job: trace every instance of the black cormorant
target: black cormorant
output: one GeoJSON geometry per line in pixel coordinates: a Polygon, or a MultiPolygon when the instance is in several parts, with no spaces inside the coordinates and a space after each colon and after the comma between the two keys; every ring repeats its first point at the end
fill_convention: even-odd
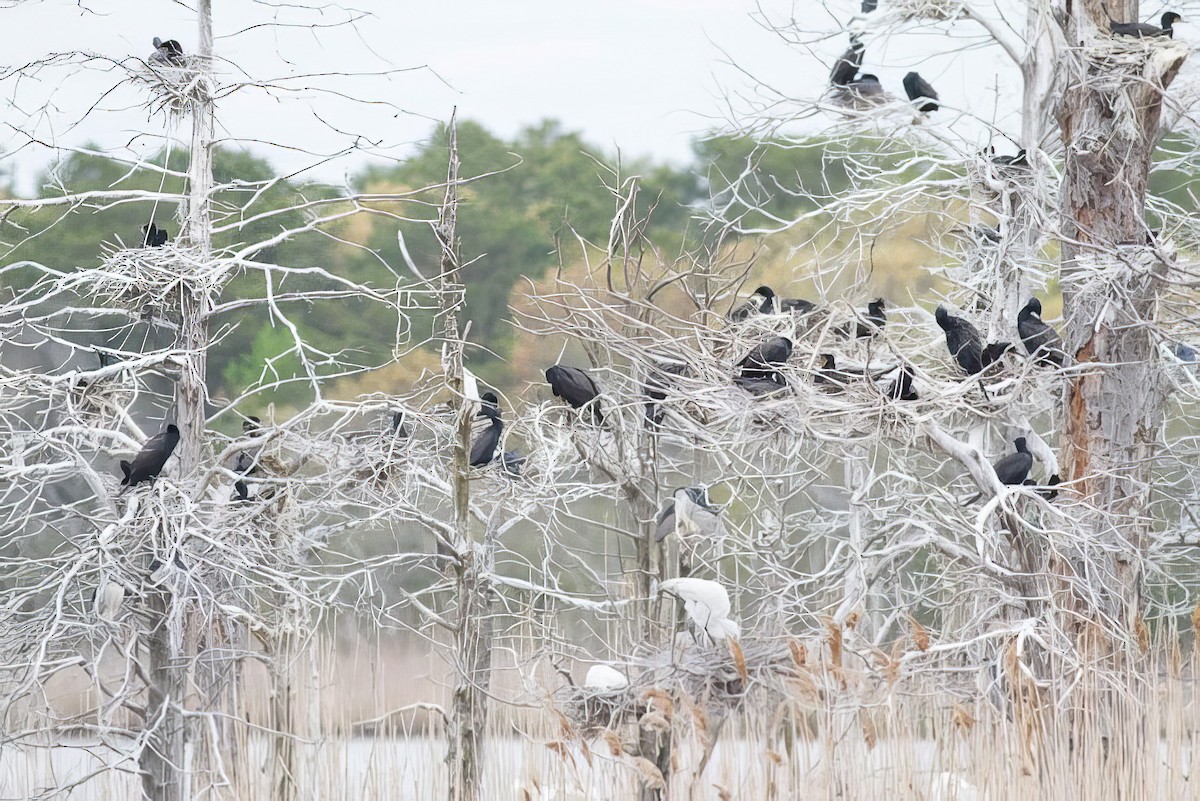
{"type": "Polygon", "coordinates": [[[587,372],[579,368],[560,365],[554,365],[546,370],[545,375],[554,396],[564,400],[576,409],[589,408],[594,421],[598,423],[604,422],[599,403],[599,389],[587,372]]]}
{"type": "Polygon", "coordinates": [[[740,376],[751,378],[762,378],[778,376],[778,366],[786,363],[793,351],[793,343],[787,338],[775,336],[765,340],[746,355],[737,365],[740,369],[740,376]]]}
{"type": "Polygon", "coordinates": [[[142,226],[142,231],[144,232],[143,247],[162,247],[168,242],[168,234],[166,230],[158,227],[152,220],[151,222],[142,226]]]}
{"type": "Polygon", "coordinates": [[[177,445],[180,437],[180,432],[174,424],[169,424],[164,431],[148,439],[132,461],[120,461],[120,467],[124,476],[121,482],[122,486],[132,487],[143,481],[150,480],[158,476],[177,445]]]}
{"type": "Polygon", "coordinates": [[[470,453],[470,467],[481,467],[490,464],[495,457],[503,429],[503,423],[498,407],[494,405],[483,404],[477,416],[489,418],[491,424],[478,437],[472,445],[470,453]]]}
{"type": "Polygon", "coordinates": [[[1025,437],[1018,437],[1013,441],[1017,452],[1006,455],[993,464],[993,468],[1002,484],[1009,485],[1020,485],[1025,481],[1033,465],[1033,456],[1027,446],[1025,437]]]}
{"type": "Polygon", "coordinates": [[[843,53],[835,63],[830,75],[830,84],[835,87],[842,87],[851,83],[861,68],[865,50],[864,46],[858,38],[852,35],[850,47],[843,53]]]}
{"type": "Polygon", "coordinates": [[[1163,14],[1161,18],[1161,27],[1146,23],[1137,22],[1129,23],[1123,23],[1110,19],[1110,31],[1115,36],[1148,37],[1166,36],[1173,39],[1173,23],[1182,22],[1183,18],[1175,12],[1169,11],[1163,14]]]}
{"type": "Polygon", "coordinates": [[[1041,319],[1042,304],[1036,297],[1032,297],[1018,314],[1017,325],[1019,335],[1026,351],[1037,363],[1047,366],[1062,367],[1067,359],[1062,339],[1057,332],[1041,319]]]}
{"type": "Polygon", "coordinates": [[[913,386],[914,375],[911,369],[907,365],[903,365],[896,378],[889,387],[887,394],[891,399],[907,401],[918,400],[919,396],[913,386]]]}
{"type": "Polygon", "coordinates": [[[909,101],[921,101],[917,107],[919,112],[926,113],[935,112],[940,108],[936,101],[940,98],[933,87],[916,72],[908,72],[903,79],[903,85],[909,101]]]}
{"type": "Polygon", "coordinates": [[[970,375],[979,374],[983,369],[982,354],[983,348],[982,339],[977,329],[967,320],[952,315],[940,304],[935,311],[935,317],[938,324],[944,331],[948,349],[963,371],[970,375]]]}
{"type": "Polygon", "coordinates": [[[857,338],[866,338],[882,332],[887,322],[884,299],[878,298],[868,304],[868,308],[865,317],[865,321],[860,321],[857,325],[857,338]]]}

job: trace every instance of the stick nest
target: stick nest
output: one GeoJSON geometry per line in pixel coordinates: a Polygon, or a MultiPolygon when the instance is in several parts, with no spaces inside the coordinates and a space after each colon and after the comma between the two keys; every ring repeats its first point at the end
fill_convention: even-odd
{"type": "Polygon", "coordinates": [[[200,57],[191,55],[181,55],[168,60],[150,59],[138,73],[138,78],[148,85],[150,93],[150,109],[156,113],[161,112],[171,116],[181,116],[189,114],[197,107],[210,101],[212,93],[210,85],[202,66],[200,57]]]}
{"type": "Polygon", "coordinates": [[[895,0],[889,4],[894,13],[902,20],[931,20],[940,21],[953,20],[965,17],[964,4],[958,0],[895,0]]]}
{"type": "Polygon", "coordinates": [[[172,243],[161,247],[121,249],[106,249],[101,268],[95,274],[91,286],[97,296],[119,305],[137,309],[151,304],[168,308],[176,306],[181,295],[185,293],[193,296],[218,289],[226,272],[218,262],[207,262],[200,258],[198,251],[172,243]]]}

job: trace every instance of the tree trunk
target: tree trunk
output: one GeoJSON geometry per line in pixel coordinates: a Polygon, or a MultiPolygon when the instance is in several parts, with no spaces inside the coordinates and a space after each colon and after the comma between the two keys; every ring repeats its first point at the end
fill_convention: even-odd
{"type": "Polygon", "coordinates": [[[454,659],[455,682],[449,719],[449,797],[451,801],[477,801],[481,796],[482,765],[490,678],[493,629],[492,613],[493,591],[487,575],[491,568],[491,536],[480,549],[471,538],[469,512],[469,453],[473,404],[464,394],[463,341],[457,318],[465,289],[458,281],[459,260],[456,230],[459,166],[455,120],[453,116],[449,128],[449,164],[446,194],[436,232],[442,248],[440,271],[441,312],[444,324],[443,365],[447,387],[458,405],[456,436],[452,447],[455,568],[458,580],[454,659]]]}
{"type": "MultiPolygon", "coordinates": [[[[1108,603],[1099,611],[1131,624],[1138,608],[1139,562],[1147,544],[1150,467],[1162,419],[1163,396],[1159,388],[1152,325],[1165,268],[1148,241],[1143,215],[1151,158],[1157,140],[1164,89],[1171,83],[1186,57],[1187,47],[1167,40],[1147,40],[1140,47],[1127,38],[1120,45],[1108,36],[1108,18],[1099,0],[1070,4],[1066,38],[1074,47],[1065,54],[1070,76],[1058,113],[1065,154],[1065,179],[1061,195],[1063,222],[1062,279],[1068,348],[1077,356],[1080,372],[1070,380],[1065,428],[1065,477],[1092,508],[1085,523],[1100,538],[1118,549],[1104,588],[1108,603]]],[[[1137,19],[1137,8],[1111,6],[1112,14],[1125,21],[1137,19]]]]}
{"type": "MultiPolygon", "coordinates": [[[[186,630],[194,624],[184,610],[176,609],[172,590],[166,585],[150,596],[147,606],[152,626],[147,646],[150,682],[147,726],[152,730],[139,759],[145,794],[150,801],[187,801],[190,795],[189,732],[183,715],[188,687],[187,672],[198,639],[186,630]]],[[[178,347],[186,353],[186,362],[175,385],[175,422],[181,432],[177,452],[181,484],[189,481],[203,460],[207,392],[206,361],[208,346],[208,316],[214,302],[208,290],[187,291],[191,284],[185,280],[180,295],[178,347]]],[[[200,0],[197,10],[199,32],[196,59],[198,93],[203,94],[192,107],[192,134],[188,205],[180,240],[197,252],[198,260],[204,263],[211,254],[210,196],[213,182],[211,161],[214,119],[211,86],[213,42],[211,0],[200,0]]],[[[169,549],[183,536],[183,518],[164,521],[165,543],[169,549]]],[[[167,564],[175,557],[173,553],[159,556],[167,564]]]]}

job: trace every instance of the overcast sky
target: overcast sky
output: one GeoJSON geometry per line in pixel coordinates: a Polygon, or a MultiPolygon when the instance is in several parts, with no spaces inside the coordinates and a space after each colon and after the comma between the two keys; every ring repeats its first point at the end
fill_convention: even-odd
{"type": "MultiPolygon", "coordinates": [[[[600,147],[682,163],[688,159],[691,139],[728,117],[727,97],[752,95],[752,80],[728,64],[730,58],[793,99],[816,98],[827,80],[828,66],[848,42],[839,27],[857,4],[789,0],[443,0],[351,0],[355,7],[327,5],[320,11],[298,9],[283,0],[214,0],[219,66],[224,84],[284,79],[281,91],[239,88],[221,99],[218,111],[225,135],[244,141],[287,171],[301,168],[361,137],[382,157],[401,158],[454,108],[503,135],[551,116],[600,147]],[[763,12],[777,19],[797,18],[814,33],[790,48],[760,24],[763,12]],[[359,16],[354,27],[337,24],[359,16]],[[370,103],[349,102],[345,93],[370,103]]],[[[188,4],[165,0],[23,0],[10,9],[0,0],[0,60],[10,67],[40,59],[50,52],[87,51],[101,58],[48,67],[23,80],[0,82],[0,148],[19,157],[4,160],[25,191],[50,156],[13,129],[18,126],[43,141],[78,145],[90,140],[132,154],[153,154],[167,137],[188,135],[145,113],[145,88],[124,78],[135,63],[128,55],[149,56],[153,36],[177,38],[188,51],[196,46],[195,16],[188,4]],[[37,113],[49,99],[53,113],[37,113]]],[[[1015,131],[1016,71],[992,50],[984,49],[976,25],[962,22],[868,42],[867,68],[898,94],[903,73],[916,68],[937,87],[947,107],[936,123],[968,140],[983,137],[981,120],[1015,131]]],[[[321,166],[312,175],[331,181],[362,164],[362,157],[321,166]]]]}

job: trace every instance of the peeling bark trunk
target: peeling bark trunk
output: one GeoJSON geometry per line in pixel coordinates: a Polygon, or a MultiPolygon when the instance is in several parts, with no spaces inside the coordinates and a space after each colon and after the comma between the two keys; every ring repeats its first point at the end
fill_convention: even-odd
{"type": "MultiPolygon", "coordinates": [[[[1070,381],[1065,429],[1065,477],[1093,508],[1085,523],[1099,536],[1118,547],[1106,589],[1111,603],[1100,612],[1132,622],[1139,604],[1139,564],[1147,542],[1150,468],[1162,419],[1163,396],[1159,389],[1152,329],[1164,268],[1148,242],[1143,215],[1152,154],[1157,141],[1164,91],[1181,68],[1188,48],[1168,40],[1112,40],[1108,35],[1108,17],[1098,0],[1069,5],[1067,39],[1074,47],[1063,55],[1070,74],[1058,115],[1065,152],[1065,178],[1061,199],[1064,233],[1062,271],[1067,344],[1085,372],[1070,381]]],[[[1137,19],[1137,6],[1114,4],[1110,11],[1125,20],[1137,19]]]]}
{"type": "Polygon", "coordinates": [[[490,532],[481,548],[475,545],[470,533],[469,504],[469,461],[472,403],[464,397],[463,343],[457,316],[462,304],[464,288],[458,281],[459,260],[456,230],[459,166],[455,121],[453,116],[449,128],[449,164],[446,194],[436,231],[442,250],[440,269],[441,312],[444,322],[443,367],[448,388],[459,406],[455,440],[452,449],[454,472],[453,497],[457,585],[457,622],[454,641],[455,680],[448,727],[449,800],[454,801],[476,801],[483,796],[481,784],[490,684],[493,631],[492,608],[495,593],[487,576],[491,569],[492,539],[490,532]]]}
{"type": "MultiPolygon", "coordinates": [[[[191,796],[190,725],[184,716],[189,686],[188,671],[198,647],[197,625],[183,609],[178,609],[169,585],[151,595],[146,606],[152,626],[147,645],[148,676],[150,681],[147,725],[151,730],[139,759],[144,794],[151,801],[187,801],[191,796]]],[[[207,399],[206,362],[209,343],[208,320],[214,301],[208,290],[189,291],[189,282],[184,281],[179,300],[180,329],[177,341],[187,360],[175,385],[174,421],[181,432],[177,452],[181,482],[188,482],[202,462],[207,399]]],[[[198,84],[205,99],[194,104],[189,174],[189,198],[181,238],[198,251],[200,261],[206,261],[211,253],[211,223],[212,159],[214,112],[211,90],[213,43],[211,0],[200,0],[197,8],[198,30],[197,62],[200,73],[198,84]]],[[[173,542],[183,535],[182,525],[175,529],[172,520],[165,521],[167,540],[173,542]]]]}

